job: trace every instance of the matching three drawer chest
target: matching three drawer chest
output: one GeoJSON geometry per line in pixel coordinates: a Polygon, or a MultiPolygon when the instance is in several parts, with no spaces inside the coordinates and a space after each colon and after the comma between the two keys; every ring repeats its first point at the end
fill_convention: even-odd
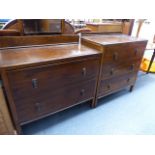
{"type": "MultiPolygon", "coordinates": [[[[145,49],[147,42],[147,40],[143,40],[135,38],[130,36],[124,35],[113,34],[111,35],[100,35],[84,36],[83,39],[83,44],[99,50],[103,52],[100,71],[100,75],[98,83],[97,91],[96,96],[96,101],[100,98],[128,87],[131,92],[133,88],[137,78],[137,74],[139,70],[140,65],[145,49]]],[[[94,106],[96,106],[97,102],[94,102],[94,106]]]]}

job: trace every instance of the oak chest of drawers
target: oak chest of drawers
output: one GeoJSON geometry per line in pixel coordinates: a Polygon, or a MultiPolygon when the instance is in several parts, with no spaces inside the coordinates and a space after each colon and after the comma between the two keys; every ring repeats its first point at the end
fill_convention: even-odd
{"type": "Polygon", "coordinates": [[[101,52],[82,45],[81,45],[80,49],[77,44],[69,44],[65,45],[57,45],[34,47],[19,48],[3,50],[3,60],[7,60],[7,57],[13,53],[14,54],[11,59],[13,61],[2,61],[4,62],[1,66],[1,74],[7,96],[13,119],[15,123],[18,133],[21,133],[21,126],[28,123],[39,119],[63,110],[78,104],[89,100],[93,103],[95,96],[96,92],[96,88],[98,79],[101,60],[101,52]],[[15,59],[18,57],[18,60],[15,59]]]}
{"type": "Polygon", "coordinates": [[[89,57],[91,58],[84,59],[74,60],[74,62],[69,62],[60,64],[56,64],[45,66],[40,66],[32,68],[28,68],[21,70],[17,70],[8,72],[8,78],[10,82],[11,89],[13,93],[14,100],[16,107],[18,118],[19,124],[23,124],[32,120],[40,117],[47,114],[56,112],[66,108],[77,104],[81,102],[93,99],[95,91],[95,87],[99,71],[99,57],[89,57]]]}
{"type": "MultiPolygon", "coordinates": [[[[139,72],[139,67],[144,53],[147,42],[147,41],[120,34],[113,34],[111,35],[95,35],[91,36],[91,35],[83,37],[83,44],[99,50],[103,52],[102,59],[102,61],[100,71],[100,75],[98,83],[98,86],[96,94],[96,100],[102,97],[120,90],[125,88],[129,86],[131,92],[136,81],[138,70],[139,72]]],[[[95,107],[97,102],[96,101],[94,105],[95,107]]]]}

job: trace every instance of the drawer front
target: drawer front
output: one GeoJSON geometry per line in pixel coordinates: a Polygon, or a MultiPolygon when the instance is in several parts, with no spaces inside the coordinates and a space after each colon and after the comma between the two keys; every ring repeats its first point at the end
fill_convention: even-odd
{"type": "Polygon", "coordinates": [[[14,98],[16,99],[21,98],[25,98],[25,99],[36,94],[40,94],[43,92],[55,91],[56,89],[65,87],[71,84],[73,84],[92,79],[96,79],[99,71],[99,58],[94,58],[96,59],[87,59],[89,60],[75,62],[57,65],[46,67],[30,69],[21,70],[13,71],[9,72],[8,75],[13,94],[14,98]]]}
{"type": "Polygon", "coordinates": [[[100,83],[98,96],[104,96],[106,95],[114,92],[121,89],[134,84],[136,80],[137,74],[135,73],[133,74],[127,74],[123,76],[117,77],[119,78],[114,78],[105,80],[101,80],[100,83]]]}
{"type": "Polygon", "coordinates": [[[103,60],[104,59],[103,63],[104,63],[115,62],[113,63],[123,62],[134,59],[135,60],[141,60],[143,56],[144,51],[146,46],[146,43],[124,43],[126,44],[121,44],[106,46],[104,56],[103,60]]]}
{"type": "Polygon", "coordinates": [[[108,64],[104,64],[102,67],[102,73],[101,77],[102,75],[101,79],[104,80],[109,78],[113,78],[119,76],[125,75],[126,74],[131,73],[131,74],[138,71],[139,69],[139,65],[140,67],[141,60],[132,60],[134,61],[129,61],[122,63],[115,64],[115,63],[108,64]]]}
{"type": "Polygon", "coordinates": [[[19,123],[23,123],[37,118],[47,114],[53,113],[67,108],[68,107],[75,105],[83,101],[91,99],[94,97],[95,90],[96,80],[91,80],[87,82],[83,82],[79,84],[73,85],[71,85],[67,87],[61,88],[57,88],[56,90],[47,92],[43,92],[41,95],[37,96],[32,96],[26,99],[24,98],[19,98],[15,100],[18,118],[19,118],[19,123]]]}

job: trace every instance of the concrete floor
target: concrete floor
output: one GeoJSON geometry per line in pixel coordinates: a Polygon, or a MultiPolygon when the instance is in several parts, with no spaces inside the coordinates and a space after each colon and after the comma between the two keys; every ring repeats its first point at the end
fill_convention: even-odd
{"type": "Polygon", "coordinates": [[[89,135],[120,134],[134,134],[132,135],[139,134],[147,134],[145,135],[155,134],[155,103],[154,99],[155,91],[155,74],[147,74],[140,72],[134,89],[132,93],[128,92],[128,90],[124,90],[119,92],[100,99],[98,105],[95,109],[91,109],[88,102],[71,108],[43,119],[24,126],[23,127],[24,134],[45,135],[89,135]]]}

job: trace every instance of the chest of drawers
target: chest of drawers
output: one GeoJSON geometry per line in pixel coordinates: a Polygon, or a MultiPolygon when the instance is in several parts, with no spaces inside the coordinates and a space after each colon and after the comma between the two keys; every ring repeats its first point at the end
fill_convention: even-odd
{"type": "MultiPolygon", "coordinates": [[[[131,37],[124,35],[120,35],[116,34],[114,35],[104,35],[88,36],[84,37],[83,42],[86,45],[98,49],[103,52],[101,65],[100,74],[96,96],[96,100],[107,95],[128,87],[130,87],[131,92],[136,81],[138,70],[139,72],[139,67],[144,53],[147,42],[146,40],[140,40],[136,38],[131,37]]],[[[96,106],[97,102],[96,103],[95,101],[94,106],[96,106]]]]}
{"type": "Polygon", "coordinates": [[[8,72],[8,77],[10,82],[10,86],[13,93],[14,100],[16,107],[18,118],[19,124],[24,124],[28,122],[38,118],[44,115],[48,115],[50,113],[54,113],[61,110],[77,104],[83,101],[89,100],[93,99],[95,91],[95,87],[99,70],[99,57],[92,57],[85,59],[78,59],[73,62],[68,62],[60,64],[53,64],[46,66],[40,66],[36,68],[34,67],[29,69],[29,68],[18,70],[8,72]]]}
{"type": "Polygon", "coordinates": [[[28,123],[39,119],[63,110],[81,103],[87,101],[94,101],[99,73],[101,60],[101,54],[99,51],[83,46],[81,47],[80,52],[77,44],[70,45],[68,44],[61,46],[52,46],[36,48],[36,47],[19,49],[15,49],[3,51],[3,55],[4,59],[9,52],[14,52],[14,60],[13,60],[7,64],[3,64],[5,68],[2,68],[2,78],[4,85],[11,109],[12,114],[18,133],[21,133],[21,126],[28,123]],[[31,51],[30,56],[35,55],[35,61],[31,62],[28,54],[30,49],[31,51]],[[19,58],[16,64],[12,65],[17,56],[19,58]],[[23,52],[26,52],[26,58],[24,58],[23,52]],[[21,62],[21,56],[25,60],[21,62]],[[66,50],[64,53],[64,49],[66,50]]]}
{"type": "MultiPolygon", "coordinates": [[[[39,119],[63,110],[86,101],[91,101],[91,106],[95,108],[98,99],[125,88],[130,87],[131,92],[136,81],[137,75],[146,45],[147,41],[120,34],[106,35],[87,35],[82,37],[82,42],[81,46],[76,43],[68,43],[49,45],[52,39],[55,43],[56,36],[53,38],[47,37],[47,41],[48,45],[45,45],[46,41],[46,36],[42,37],[32,37],[32,43],[30,37],[21,39],[20,46],[26,45],[26,47],[16,47],[20,37],[10,38],[12,37],[2,39],[2,45],[3,49],[0,49],[0,73],[7,99],[8,106],[9,106],[13,122],[18,133],[21,133],[21,126],[28,123],[39,119]],[[13,44],[11,48],[4,48],[8,39],[13,44]],[[39,45],[35,46],[36,40],[39,45]],[[33,44],[28,46],[30,43],[33,44]],[[43,43],[43,45],[39,44],[43,43]]],[[[69,40],[69,36],[60,38],[59,35],[59,41],[63,39],[67,41],[69,40]]],[[[73,41],[78,40],[74,37],[73,41]]],[[[0,122],[2,122],[1,116],[0,118],[0,122]]]]}

